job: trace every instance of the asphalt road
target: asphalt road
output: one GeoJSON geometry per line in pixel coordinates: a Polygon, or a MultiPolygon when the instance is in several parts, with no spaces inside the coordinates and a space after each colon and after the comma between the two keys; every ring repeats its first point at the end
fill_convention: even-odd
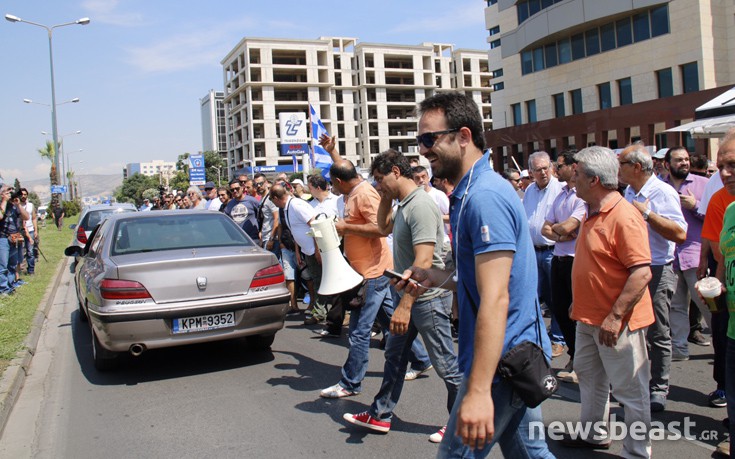
{"type": "MultiPolygon", "coordinates": [[[[439,378],[433,373],[406,384],[389,435],[374,434],[346,424],[341,414],[366,410],[380,385],[383,356],[374,340],[370,356],[370,364],[361,395],[340,400],[320,399],[319,390],[338,381],[347,350],[347,338],[332,340],[318,338],[296,318],[289,318],[285,329],[278,333],[271,352],[252,353],[243,342],[224,342],[149,352],[138,358],[126,357],[118,370],[110,373],[97,373],[91,361],[91,337],[87,325],[78,321],[71,275],[65,271],[24,387],[0,441],[0,458],[137,458],[142,457],[219,458],[349,457],[353,458],[392,457],[418,458],[435,457],[436,446],[428,442],[428,436],[445,422],[445,388],[439,378]]],[[[675,458],[709,457],[725,431],[721,424],[726,410],[706,407],[706,395],[711,389],[711,348],[695,348],[691,361],[672,364],[672,388],[667,412],[653,416],[657,422],[684,421],[685,417],[696,424],[692,431],[697,440],[654,441],[654,456],[675,458]]],[[[543,404],[545,422],[578,420],[579,398],[576,386],[563,383],[558,394],[543,404]]],[[[622,442],[616,441],[609,452],[594,453],[564,449],[555,440],[548,443],[556,457],[613,457],[621,452],[622,442]]],[[[566,362],[564,358],[553,361],[553,367],[562,368],[566,362]]],[[[622,418],[622,410],[614,403],[612,412],[622,418]]],[[[503,457],[497,450],[490,457],[503,457]]]]}

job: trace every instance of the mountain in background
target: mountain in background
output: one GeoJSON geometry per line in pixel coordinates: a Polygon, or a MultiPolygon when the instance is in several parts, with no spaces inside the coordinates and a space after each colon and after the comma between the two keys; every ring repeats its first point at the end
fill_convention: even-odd
{"type": "MultiPolygon", "coordinates": [[[[88,175],[77,175],[75,179],[79,185],[79,191],[83,197],[96,197],[111,196],[114,194],[114,190],[122,184],[123,178],[121,174],[99,175],[90,174],[88,175]]],[[[21,182],[21,186],[38,195],[42,203],[48,203],[51,198],[49,182],[48,178],[45,179],[31,180],[21,182]]]]}

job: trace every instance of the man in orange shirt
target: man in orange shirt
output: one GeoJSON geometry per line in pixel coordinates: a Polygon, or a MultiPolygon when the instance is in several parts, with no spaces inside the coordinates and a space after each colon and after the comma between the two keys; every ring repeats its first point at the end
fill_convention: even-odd
{"type": "MultiPolygon", "coordinates": [[[[350,313],[349,336],[350,347],[347,360],[342,368],[342,377],[338,383],[321,391],[320,396],[326,398],[340,398],[355,395],[361,392],[361,383],[368,368],[368,354],[372,326],[376,318],[384,330],[388,329],[394,308],[390,282],[383,274],[384,270],[393,268],[393,259],[385,239],[377,223],[377,213],[380,202],[380,196],[373,186],[361,178],[351,161],[339,159],[333,163],[330,169],[330,175],[335,189],[344,196],[344,219],[338,220],[335,224],[338,234],[344,236],[344,252],[352,268],[364,277],[366,281],[364,306],[350,313]]],[[[431,365],[428,355],[418,341],[414,341],[413,352],[423,360],[423,370],[428,369],[431,365]]]]}
{"type": "Polygon", "coordinates": [[[619,164],[613,152],[605,147],[593,146],[580,151],[575,157],[578,162],[575,172],[577,195],[588,204],[587,215],[577,239],[575,258],[572,271],[573,301],[570,317],[577,322],[574,364],[579,381],[581,402],[581,422],[592,427],[589,439],[565,434],[562,442],[565,446],[596,449],[608,449],[611,443],[608,437],[609,387],[616,398],[624,407],[626,425],[631,433],[633,425],[640,436],[628,435],[624,441],[624,457],[651,457],[649,390],[650,371],[646,345],[646,329],[654,320],[652,301],[646,290],[651,277],[651,259],[647,227],[639,212],[617,192],[619,164]]]}

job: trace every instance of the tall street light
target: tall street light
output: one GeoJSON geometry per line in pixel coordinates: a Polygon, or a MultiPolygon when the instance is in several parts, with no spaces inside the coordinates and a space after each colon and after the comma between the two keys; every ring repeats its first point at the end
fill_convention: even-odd
{"type": "MultiPolygon", "coordinates": [[[[31,104],[42,105],[47,107],[51,107],[51,105],[49,104],[34,101],[30,99],[25,98],[24,97],[23,102],[27,104],[31,104]]],[[[57,106],[58,106],[70,103],[77,103],[81,100],[77,97],[61,103],[57,104],[57,106]]]]}
{"type": "Polygon", "coordinates": [[[47,31],[49,44],[50,79],[51,83],[51,93],[52,99],[51,103],[52,119],[52,127],[54,147],[55,156],[54,161],[58,182],[59,163],[57,125],[55,92],[52,39],[53,29],[71,25],[86,25],[90,23],[90,19],[86,17],[72,22],[54,25],[50,27],[45,25],[25,20],[10,14],[6,14],[4,19],[14,23],[20,22],[43,28],[47,31]]]}
{"type": "Polygon", "coordinates": [[[218,173],[218,176],[217,187],[220,187],[221,185],[221,167],[214,166],[210,166],[211,169],[216,169],[218,173]]]}

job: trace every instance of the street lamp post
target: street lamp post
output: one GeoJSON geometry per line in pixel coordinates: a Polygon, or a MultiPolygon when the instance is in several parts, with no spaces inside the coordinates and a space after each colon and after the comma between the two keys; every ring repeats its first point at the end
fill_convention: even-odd
{"type": "Polygon", "coordinates": [[[60,163],[58,151],[59,145],[58,141],[57,124],[56,107],[55,90],[52,41],[53,29],[71,25],[86,25],[90,23],[90,19],[86,17],[72,22],[54,25],[50,27],[45,25],[25,20],[10,14],[6,14],[5,19],[12,23],[20,22],[43,28],[47,31],[49,44],[50,79],[51,83],[51,93],[52,99],[51,103],[52,119],[52,127],[55,157],[54,162],[58,183],[59,163],[60,163]]]}
{"type": "Polygon", "coordinates": [[[220,187],[221,185],[221,167],[214,166],[210,166],[210,168],[215,169],[216,169],[218,173],[218,177],[217,186],[220,187]]]}

